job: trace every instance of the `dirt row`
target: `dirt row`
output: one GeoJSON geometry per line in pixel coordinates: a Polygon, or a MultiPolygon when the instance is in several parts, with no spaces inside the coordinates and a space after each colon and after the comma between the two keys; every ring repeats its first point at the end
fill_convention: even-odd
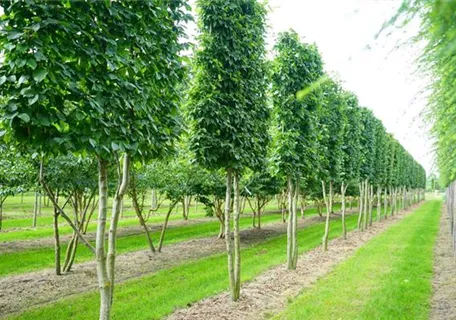
{"type": "Polygon", "coordinates": [[[445,320],[456,319],[456,280],[455,273],[456,269],[455,258],[453,254],[450,218],[446,212],[445,206],[443,206],[440,224],[440,229],[438,234],[434,251],[434,275],[432,283],[433,294],[431,301],[431,309],[430,320],[445,320]]]}
{"type": "Polygon", "coordinates": [[[338,264],[347,259],[358,249],[374,237],[384,231],[390,226],[396,223],[415,209],[410,210],[373,225],[369,230],[362,232],[356,230],[349,233],[347,240],[338,238],[330,242],[328,251],[324,252],[318,247],[304,254],[299,257],[297,270],[289,271],[284,264],[271,268],[254,279],[242,285],[241,292],[241,299],[237,302],[232,302],[228,292],[207,298],[198,302],[187,308],[178,310],[169,316],[167,320],[178,320],[189,319],[194,320],[215,319],[214,314],[217,320],[227,319],[268,319],[286,308],[289,301],[310,287],[320,278],[326,275],[338,264]]]}
{"type": "MultiPolygon", "coordinates": [[[[96,266],[94,261],[74,265],[74,272],[61,276],[56,276],[51,268],[44,270],[0,279],[0,315],[6,315],[23,310],[27,308],[55,301],[61,298],[97,289],[96,266]]],[[[177,243],[165,247],[162,253],[153,254],[147,250],[142,250],[120,255],[116,258],[116,282],[121,282],[135,278],[190,261],[209,256],[218,253],[225,252],[225,240],[215,240],[214,236],[177,243]]],[[[261,242],[268,238],[286,233],[287,224],[281,222],[266,225],[261,229],[247,229],[240,232],[242,246],[244,247],[261,242]]],[[[321,217],[315,216],[310,218],[299,220],[299,228],[303,228],[312,224],[323,221],[321,217]]]]}

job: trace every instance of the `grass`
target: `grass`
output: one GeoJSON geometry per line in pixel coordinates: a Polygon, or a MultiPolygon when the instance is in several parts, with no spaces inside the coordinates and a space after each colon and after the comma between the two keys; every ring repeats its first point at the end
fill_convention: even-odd
{"type": "MultiPolygon", "coordinates": [[[[42,248],[2,254],[0,256],[0,277],[6,276],[53,267],[54,263],[54,247],[44,247],[42,248]]],[[[171,228],[167,230],[165,240],[165,245],[208,236],[215,236],[219,231],[219,221],[213,221],[171,228]]],[[[124,236],[117,239],[117,249],[118,253],[124,253],[148,248],[144,233],[135,235],[124,236]]],[[[94,258],[93,254],[84,246],[80,244],[76,258],[76,263],[87,261],[94,258]]],[[[262,216],[262,224],[266,224],[280,221],[281,215],[266,215],[262,216]]],[[[251,217],[241,217],[240,222],[241,229],[245,229],[251,227],[251,217]]],[[[306,216],[317,215],[316,209],[309,209],[306,216]]],[[[156,241],[159,236],[159,230],[151,233],[152,238],[156,241]]],[[[66,249],[66,244],[62,246],[62,254],[64,254],[66,249]]]]}
{"type": "MultiPolygon", "coordinates": [[[[113,319],[129,319],[133,320],[146,319],[158,319],[172,312],[174,309],[184,307],[199,300],[226,290],[228,285],[227,277],[226,258],[225,254],[219,254],[190,262],[124,283],[116,286],[115,301],[113,309],[113,319]]],[[[98,317],[99,300],[97,292],[91,292],[74,297],[61,299],[55,303],[27,311],[10,319],[94,319],[98,317]]],[[[249,280],[273,266],[286,261],[286,235],[280,235],[242,250],[242,281],[249,280]]],[[[298,231],[299,248],[300,254],[320,245],[324,230],[323,223],[318,223],[298,231]]],[[[335,238],[341,234],[341,221],[335,219],[332,223],[330,238],[335,238]]],[[[347,218],[347,226],[350,231],[356,227],[357,217],[354,215],[347,218]]]]}
{"type": "Polygon", "coordinates": [[[356,252],[354,256],[337,267],[331,274],[319,281],[311,289],[307,290],[292,303],[286,311],[275,318],[280,319],[428,319],[430,305],[432,268],[433,264],[433,249],[438,228],[441,204],[440,200],[430,200],[413,213],[371,241],[356,252]]]}

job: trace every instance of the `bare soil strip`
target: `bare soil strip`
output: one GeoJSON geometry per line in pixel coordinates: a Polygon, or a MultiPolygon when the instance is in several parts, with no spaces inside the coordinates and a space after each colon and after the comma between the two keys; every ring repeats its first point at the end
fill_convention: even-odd
{"type": "Polygon", "coordinates": [[[447,214],[445,206],[443,206],[440,224],[440,229],[437,238],[434,251],[434,276],[432,281],[433,293],[431,300],[431,309],[430,320],[443,320],[456,319],[456,279],[455,275],[456,269],[456,261],[453,255],[452,242],[452,237],[450,231],[450,219],[447,214]]]}
{"type": "Polygon", "coordinates": [[[350,257],[354,252],[368,241],[400,220],[415,209],[413,208],[381,222],[377,222],[365,232],[353,231],[348,234],[348,241],[341,238],[334,239],[330,242],[328,252],[323,252],[320,246],[300,256],[296,271],[288,271],[285,264],[274,267],[252,280],[242,285],[241,292],[241,299],[237,302],[232,302],[227,292],[202,300],[187,308],[178,310],[167,318],[168,320],[187,319],[195,320],[210,319],[250,319],[266,319],[286,308],[288,301],[294,298],[307,288],[313,285],[317,280],[330,272],[336,265],[350,257]]]}
{"type": "MultiPolygon", "coordinates": [[[[55,301],[61,298],[97,289],[96,266],[94,261],[74,265],[74,272],[61,276],[56,276],[51,269],[8,277],[0,279],[0,316],[18,312],[27,308],[55,301]]],[[[190,261],[209,256],[218,253],[225,252],[225,240],[216,240],[213,236],[174,244],[165,247],[162,253],[153,254],[147,250],[142,250],[120,255],[116,258],[116,282],[122,282],[129,279],[135,278],[190,261]]],[[[245,247],[263,241],[269,237],[277,236],[286,232],[287,224],[280,222],[279,223],[269,224],[260,229],[248,229],[240,231],[241,239],[241,245],[245,247]]],[[[324,220],[317,216],[299,220],[299,229],[324,220]]]]}

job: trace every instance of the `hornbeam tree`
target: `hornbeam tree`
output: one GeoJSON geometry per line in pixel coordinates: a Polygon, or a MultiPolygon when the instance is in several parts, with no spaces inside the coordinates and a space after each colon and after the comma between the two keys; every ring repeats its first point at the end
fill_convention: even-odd
{"type": "Polygon", "coordinates": [[[374,168],[375,144],[375,137],[374,116],[371,110],[363,107],[361,110],[361,114],[362,132],[360,142],[361,140],[361,148],[363,151],[361,159],[360,174],[360,210],[358,218],[358,229],[363,230],[367,229],[369,220],[370,204],[371,195],[369,182],[373,178],[374,168]]]}
{"type": "Polygon", "coordinates": [[[344,95],[340,84],[329,78],[322,86],[322,105],[318,113],[318,122],[321,136],[318,146],[320,175],[322,186],[323,195],[326,205],[326,215],[325,230],[322,242],[323,251],[327,251],[330,226],[330,216],[333,212],[334,185],[340,182],[340,177],[343,163],[344,132],[347,125],[346,110],[346,99],[344,95]]]}
{"type": "Polygon", "coordinates": [[[195,55],[194,82],[190,91],[188,104],[191,131],[190,148],[195,153],[196,159],[203,167],[214,169],[226,169],[225,226],[229,279],[231,296],[234,301],[239,300],[241,276],[239,225],[240,203],[240,177],[244,168],[255,168],[260,166],[264,161],[268,139],[267,125],[269,116],[266,100],[265,43],[266,10],[262,4],[255,0],[228,1],[220,0],[201,0],[197,2],[199,13],[199,40],[200,46],[195,55]],[[234,240],[231,238],[231,194],[234,194],[234,240]]]}
{"type": "Polygon", "coordinates": [[[298,35],[295,31],[289,31],[280,34],[275,47],[276,56],[272,64],[272,95],[275,121],[273,149],[275,165],[281,175],[286,176],[287,180],[288,196],[287,262],[288,269],[295,269],[298,257],[297,236],[297,200],[299,193],[298,187],[300,178],[313,170],[312,165],[315,158],[315,134],[313,128],[317,106],[320,102],[318,92],[309,90],[322,76],[323,74],[321,57],[315,45],[302,44],[298,35]],[[310,91],[305,96],[298,98],[296,94],[302,90],[310,91]]]}
{"type": "Polygon", "coordinates": [[[360,110],[357,97],[353,94],[349,92],[345,92],[346,106],[345,114],[346,118],[346,128],[344,131],[342,151],[342,162],[340,175],[341,181],[341,194],[342,206],[341,210],[342,220],[342,235],[345,240],[347,238],[347,234],[345,218],[346,204],[345,198],[347,189],[350,184],[358,184],[359,176],[361,152],[362,152],[360,143],[361,129],[360,110]]]}
{"type": "Polygon", "coordinates": [[[0,35],[0,44],[5,58],[0,70],[1,95],[7,98],[1,106],[6,129],[5,139],[11,143],[27,146],[44,156],[54,153],[85,152],[94,155],[98,160],[98,178],[99,200],[98,221],[95,248],[84,238],[56,201],[42,174],[40,182],[56,208],[82,240],[96,256],[100,298],[100,319],[109,319],[112,306],[115,274],[116,236],[121,203],[128,186],[131,159],[147,159],[167,153],[178,134],[177,123],[175,119],[177,94],[175,88],[181,77],[183,68],[178,54],[182,47],[179,40],[183,30],[181,23],[189,18],[182,8],[184,1],[128,1],[80,2],[58,1],[49,2],[35,1],[19,2],[1,1],[4,13],[0,35]],[[108,192],[107,168],[110,163],[118,167],[119,179],[114,197],[108,240],[106,244],[107,196],[108,192]],[[120,159],[123,154],[122,165],[120,159]]]}

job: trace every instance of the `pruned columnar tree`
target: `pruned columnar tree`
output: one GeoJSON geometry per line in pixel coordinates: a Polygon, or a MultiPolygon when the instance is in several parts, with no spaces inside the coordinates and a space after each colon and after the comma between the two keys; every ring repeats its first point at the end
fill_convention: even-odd
{"type": "Polygon", "coordinates": [[[340,182],[342,168],[344,157],[343,151],[345,142],[344,137],[344,132],[347,126],[346,105],[346,100],[341,85],[334,80],[328,78],[322,86],[322,104],[318,114],[318,120],[320,135],[318,146],[318,153],[320,156],[318,160],[320,171],[320,177],[322,185],[323,197],[326,204],[326,215],[325,230],[322,242],[323,251],[327,251],[330,226],[330,216],[333,212],[334,185],[340,182]]]}
{"type": "Polygon", "coordinates": [[[199,13],[199,47],[196,53],[194,64],[194,80],[189,96],[189,108],[191,135],[190,144],[198,162],[204,167],[216,169],[223,168],[226,172],[225,227],[229,277],[231,296],[234,301],[239,300],[241,264],[239,229],[240,199],[240,177],[244,168],[257,168],[263,163],[268,142],[267,123],[269,114],[266,101],[265,54],[265,25],[266,11],[263,5],[255,0],[228,1],[220,0],[201,0],[197,2],[199,13]],[[230,225],[231,217],[231,197],[234,193],[233,209],[234,219],[234,241],[231,235],[230,225]]]}
{"type": "Polygon", "coordinates": [[[178,135],[177,124],[173,116],[176,112],[176,83],[180,81],[182,66],[178,55],[181,47],[178,41],[183,31],[179,23],[189,18],[181,9],[185,2],[178,1],[103,2],[35,1],[19,2],[1,1],[5,11],[0,39],[5,61],[0,70],[0,81],[6,102],[2,104],[3,121],[7,123],[6,140],[16,144],[26,144],[44,157],[51,153],[88,152],[98,159],[98,180],[99,202],[96,249],[87,242],[56,201],[41,173],[41,184],[56,208],[83,241],[96,254],[98,279],[101,299],[100,308],[100,319],[109,319],[112,305],[115,273],[116,235],[121,203],[128,186],[131,159],[147,159],[161,155],[171,148],[173,139],[178,135]],[[108,191],[107,170],[109,164],[117,165],[119,178],[114,198],[107,243],[106,244],[107,198],[108,191]]]}
{"type": "Polygon", "coordinates": [[[309,90],[323,75],[322,59],[315,45],[309,45],[301,42],[297,33],[293,31],[289,31],[280,34],[274,49],[276,54],[275,58],[272,64],[272,94],[274,113],[274,127],[273,157],[279,173],[287,178],[288,198],[287,260],[288,269],[295,269],[298,255],[297,238],[297,201],[299,193],[300,178],[307,175],[313,170],[312,165],[315,158],[315,133],[313,127],[316,110],[320,102],[319,92],[315,90],[309,90]],[[298,92],[307,91],[303,96],[297,97],[298,92]]]}
{"type": "Polygon", "coordinates": [[[359,176],[361,153],[362,151],[360,141],[361,133],[360,110],[357,97],[352,93],[348,92],[344,92],[346,103],[345,115],[346,119],[346,124],[343,137],[342,154],[341,156],[342,162],[340,173],[341,193],[341,202],[342,236],[345,240],[347,237],[347,233],[345,217],[346,209],[346,193],[349,186],[358,184],[359,176]]]}

